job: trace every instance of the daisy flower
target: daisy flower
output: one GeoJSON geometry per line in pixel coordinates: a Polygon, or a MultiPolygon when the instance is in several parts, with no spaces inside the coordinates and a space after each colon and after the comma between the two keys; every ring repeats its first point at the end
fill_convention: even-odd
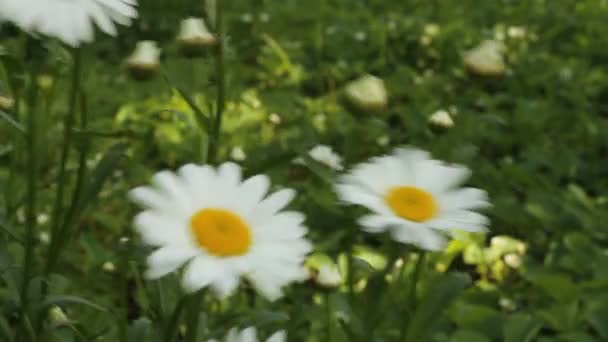
{"type": "Polygon", "coordinates": [[[360,218],[359,223],[365,231],[373,233],[390,232],[394,240],[402,243],[413,244],[428,250],[439,250],[444,247],[451,230],[456,229],[475,232],[487,231],[488,218],[472,210],[489,206],[487,192],[473,188],[458,188],[470,175],[470,170],[464,166],[447,165],[440,161],[432,159],[426,151],[410,148],[398,148],[390,155],[374,158],[368,162],[357,165],[349,174],[343,176],[336,189],[342,201],[368,207],[373,213],[360,218]]]}
{"type": "Polygon", "coordinates": [[[306,274],[302,263],[311,249],[311,243],[304,237],[308,230],[302,225],[304,217],[301,213],[293,211],[281,211],[293,199],[295,192],[288,188],[269,194],[270,181],[265,175],[257,175],[242,181],[240,166],[229,162],[216,168],[206,165],[184,165],[177,173],[163,171],[154,175],[152,187],[140,187],[130,191],[130,197],[146,209],[135,217],[135,227],[146,244],[159,247],[148,258],[147,277],[152,279],[164,276],[186,265],[181,282],[186,291],[193,292],[208,286],[220,297],[229,296],[238,285],[241,277],[247,278],[265,297],[273,301],[282,295],[281,288],[289,283],[305,279],[306,274]]]}
{"type": "Polygon", "coordinates": [[[34,32],[57,38],[69,45],[76,47],[84,43],[93,41],[95,25],[108,34],[114,36],[117,32],[115,23],[126,26],[130,25],[133,19],[137,18],[137,0],[4,0],[0,0],[0,15],[3,19],[11,21],[25,31],[34,32]]]}
{"type": "MultiPolygon", "coordinates": [[[[249,327],[239,332],[238,329],[234,328],[230,329],[225,339],[226,342],[258,342],[257,333],[255,327],[249,327]]],[[[274,334],[264,341],[269,342],[282,342],[286,341],[286,333],[283,331],[279,331],[274,334]]],[[[219,342],[215,338],[207,341],[208,342],[219,342]]]]}

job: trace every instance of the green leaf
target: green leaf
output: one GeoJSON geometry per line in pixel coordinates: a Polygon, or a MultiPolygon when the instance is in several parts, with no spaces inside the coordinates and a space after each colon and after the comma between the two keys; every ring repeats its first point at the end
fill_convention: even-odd
{"type": "Polygon", "coordinates": [[[25,129],[24,129],[23,125],[22,125],[16,121],[8,114],[3,111],[0,111],[0,118],[1,118],[14,128],[21,133],[25,133],[25,129]]]}
{"type": "Polygon", "coordinates": [[[107,311],[105,308],[86,299],[77,296],[63,295],[53,295],[55,296],[50,296],[46,298],[43,302],[39,304],[39,310],[45,310],[54,305],[67,304],[81,304],[99,311],[107,311]]]}
{"type": "Polygon", "coordinates": [[[471,284],[471,280],[468,275],[460,273],[448,273],[435,280],[435,284],[428,289],[425,295],[422,299],[415,313],[413,318],[407,327],[406,342],[417,342],[426,340],[435,323],[438,319],[437,318],[464,290],[467,286],[471,284]]]}
{"type": "Polygon", "coordinates": [[[531,341],[538,333],[542,325],[542,321],[537,318],[523,314],[517,314],[508,318],[504,324],[503,331],[504,342],[524,342],[531,341]]]}
{"type": "Polygon", "coordinates": [[[475,331],[469,330],[458,330],[456,333],[451,336],[450,341],[451,342],[491,342],[491,339],[480,333],[475,331]]]}

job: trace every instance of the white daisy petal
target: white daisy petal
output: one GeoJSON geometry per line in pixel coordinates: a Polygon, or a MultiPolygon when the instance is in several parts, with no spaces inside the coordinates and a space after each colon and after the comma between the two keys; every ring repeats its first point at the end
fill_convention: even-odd
{"type": "MultiPolygon", "coordinates": [[[[226,335],[224,342],[258,342],[257,331],[254,327],[249,327],[240,331],[236,328],[231,328],[226,335]]],[[[270,336],[265,342],[286,342],[286,333],[283,331],[279,331],[270,336]]],[[[205,341],[208,342],[217,342],[216,338],[205,341]]]]}
{"type": "Polygon", "coordinates": [[[467,210],[485,208],[490,206],[488,195],[485,191],[473,188],[462,188],[462,189],[451,191],[444,194],[440,199],[441,203],[440,203],[442,210],[448,211],[457,210],[467,210]]]}
{"type": "Polygon", "coordinates": [[[134,224],[137,231],[142,237],[142,239],[146,244],[154,246],[173,245],[185,245],[189,243],[189,237],[187,231],[187,227],[185,223],[177,221],[154,211],[145,211],[135,216],[134,224]]]}
{"type": "Polygon", "coordinates": [[[219,265],[208,258],[204,256],[199,256],[191,261],[186,268],[182,281],[183,287],[189,292],[195,292],[202,288],[207,286],[212,283],[220,272],[219,265]]]}
{"type": "Polygon", "coordinates": [[[267,340],[267,342],[285,342],[286,340],[286,332],[284,331],[279,331],[270,336],[267,340]]]}
{"type": "Polygon", "coordinates": [[[170,246],[159,248],[150,255],[147,260],[149,269],[146,273],[146,277],[152,279],[159,278],[174,271],[190,259],[197,255],[198,251],[187,246],[180,246],[178,247],[170,246]]]}
{"type": "Polygon", "coordinates": [[[410,243],[418,246],[424,249],[432,251],[438,251],[444,248],[447,242],[445,237],[431,229],[425,229],[416,225],[406,224],[391,229],[391,234],[395,240],[404,243],[410,243]]]}
{"type": "Polygon", "coordinates": [[[77,47],[84,43],[91,42],[94,37],[94,29],[93,25],[97,25],[102,31],[111,35],[116,33],[114,22],[124,25],[130,25],[131,19],[137,17],[137,2],[133,0],[73,0],[69,1],[55,0],[1,0],[0,5],[0,12],[3,18],[12,22],[24,30],[38,33],[59,39],[70,46],[77,47]]]}

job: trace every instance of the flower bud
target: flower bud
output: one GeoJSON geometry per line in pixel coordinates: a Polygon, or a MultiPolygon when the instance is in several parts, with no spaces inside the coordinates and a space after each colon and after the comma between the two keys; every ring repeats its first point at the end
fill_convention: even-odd
{"type": "Polygon", "coordinates": [[[48,314],[51,321],[56,324],[60,324],[67,323],[69,320],[62,308],[56,305],[53,305],[49,310],[48,314]]]}
{"type": "Polygon", "coordinates": [[[365,112],[376,112],[383,111],[386,107],[388,103],[388,95],[383,80],[377,77],[370,75],[365,75],[347,84],[345,88],[345,95],[350,105],[351,105],[356,109],[365,112]]]}
{"type": "Polygon", "coordinates": [[[520,267],[522,263],[521,257],[518,254],[514,253],[510,253],[506,255],[505,254],[504,259],[505,263],[512,268],[516,269],[520,267]]]}
{"type": "Polygon", "coordinates": [[[217,41],[216,36],[209,32],[203,19],[191,17],[183,20],[180,25],[180,31],[177,38],[182,54],[187,57],[197,57],[203,55],[206,47],[214,45],[217,41]]]}
{"type": "Polygon", "coordinates": [[[444,110],[438,110],[430,116],[428,122],[433,126],[437,128],[444,129],[445,129],[453,127],[454,123],[452,118],[448,112],[444,110]]]}
{"type": "Polygon", "coordinates": [[[13,98],[9,96],[4,95],[0,95],[0,110],[3,111],[10,111],[14,108],[15,102],[13,98]]]}
{"type": "Polygon", "coordinates": [[[504,50],[504,45],[494,40],[488,40],[473,49],[465,53],[464,60],[465,67],[472,73],[481,76],[500,76],[506,71],[506,67],[503,56],[504,50]]]}
{"type": "Polygon", "coordinates": [[[160,68],[160,57],[161,51],[156,42],[154,41],[146,40],[144,41],[140,41],[136,44],[136,48],[132,54],[127,60],[127,64],[132,77],[137,80],[145,80],[150,78],[157,74],[160,68]]]}
{"type": "Polygon", "coordinates": [[[324,287],[329,288],[334,288],[339,286],[342,281],[342,277],[337,266],[335,265],[322,265],[319,269],[317,274],[315,278],[316,283],[324,287]]]}
{"type": "Polygon", "coordinates": [[[107,261],[102,265],[102,269],[104,272],[111,273],[115,272],[116,268],[114,264],[115,263],[109,262],[111,261],[107,261]]]}
{"type": "Polygon", "coordinates": [[[246,159],[246,154],[242,148],[243,147],[237,146],[236,146],[232,148],[230,154],[231,159],[235,160],[236,161],[242,161],[246,159]]]}

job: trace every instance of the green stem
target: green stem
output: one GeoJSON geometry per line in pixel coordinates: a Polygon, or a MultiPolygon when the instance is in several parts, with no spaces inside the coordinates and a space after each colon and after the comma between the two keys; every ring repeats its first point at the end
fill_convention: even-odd
{"type": "Polygon", "coordinates": [[[420,277],[425,261],[426,257],[426,253],[424,251],[420,251],[415,267],[412,273],[412,277],[410,287],[410,291],[408,300],[411,308],[411,312],[415,311],[416,306],[417,292],[417,287],[420,277]]]}
{"type": "Polygon", "coordinates": [[[201,310],[201,304],[204,297],[205,290],[203,289],[191,296],[191,301],[188,307],[186,319],[187,319],[187,327],[186,334],[184,338],[184,342],[195,342],[197,338],[198,334],[199,322],[199,314],[201,310]]]}
{"type": "Polygon", "coordinates": [[[224,36],[223,28],[224,24],[223,11],[223,0],[218,0],[216,6],[216,32],[218,39],[218,44],[216,54],[217,86],[216,110],[208,148],[208,162],[212,163],[216,161],[220,140],[220,134],[222,122],[225,103],[225,83],[224,36]]]}
{"type": "Polygon", "coordinates": [[[36,83],[38,72],[36,67],[34,67],[30,74],[30,82],[27,97],[27,122],[26,143],[27,165],[26,175],[27,179],[25,245],[25,255],[23,261],[23,267],[21,287],[20,291],[21,305],[21,322],[23,327],[27,327],[29,322],[28,314],[29,300],[29,287],[34,263],[34,259],[36,244],[37,202],[38,172],[39,165],[38,146],[38,124],[37,101],[38,89],[36,83]]]}
{"type": "Polygon", "coordinates": [[[327,326],[327,336],[328,334],[327,340],[328,342],[332,342],[334,339],[333,318],[333,309],[331,303],[331,292],[327,290],[326,294],[325,299],[327,326]]]}
{"type": "Polygon", "coordinates": [[[64,134],[61,152],[59,173],[56,184],[57,188],[54,201],[54,205],[52,213],[51,232],[51,239],[49,247],[47,262],[45,270],[45,279],[52,272],[56,257],[58,244],[65,237],[59,236],[63,215],[63,206],[65,189],[67,174],[67,162],[73,138],[73,129],[76,111],[76,106],[80,84],[81,55],[79,48],[73,51],[74,62],[69,99],[69,105],[63,124],[64,134]]]}

